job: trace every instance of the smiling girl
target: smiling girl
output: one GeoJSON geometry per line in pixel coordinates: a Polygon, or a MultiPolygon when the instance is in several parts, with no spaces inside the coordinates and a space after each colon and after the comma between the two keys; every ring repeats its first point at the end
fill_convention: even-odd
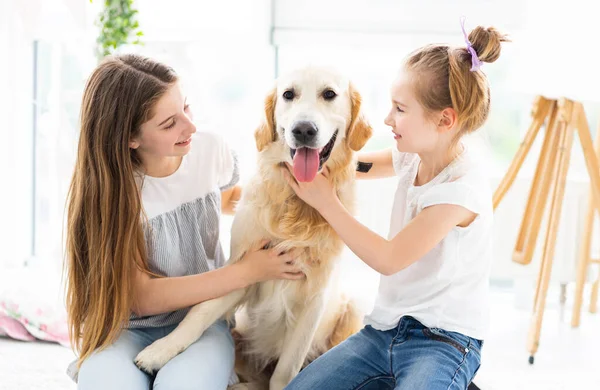
{"type": "Polygon", "coordinates": [[[296,253],[281,254],[256,247],[234,265],[223,267],[225,261],[219,241],[219,222],[221,211],[231,213],[242,191],[236,185],[238,174],[236,160],[225,142],[216,134],[196,132],[191,110],[174,71],[165,65],[137,55],[125,55],[106,59],[94,70],[85,88],[81,110],[81,127],[76,165],[71,185],[68,207],[67,246],[67,306],[72,342],[79,355],[78,388],[83,389],[225,389],[232,373],[234,358],[234,344],[227,324],[221,320],[209,328],[200,339],[152,376],[135,367],[134,358],[142,349],[171,332],[184,317],[190,307],[260,281],[271,279],[299,279],[304,277],[292,263],[296,253]]]}
{"type": "Polygon", "coordinates": [[[482,62],[493,62],[499,57],[504,36],[493,28],[476,27],[466,38],[467,47],[453,48],[441,45],[426,46],[412,53],[391,88],[391,109],[384,122],[391,128],[395,144],[394,150],[361,156],[360,160],[373,162],[372,170],[362,177],[399,176],[391,217],[390,231],[387,239],[372,232],[351,216],[336,196],[325,172],[309,183],[297,182],[285,171],[289,182],[299,197],[317,209],[358,257],[381,275],[378,295],[372,313],[366,317],[365,328],[312,363],[291,382],[287,389],[404,389],[411,390],[466,389],[480,366],[480,353],[488,325],[488,279],[492,256],[492,198],[486,175],[477,160],[461,142],[462,137],[477,130],[484,124],[490,109],[490,92],[486,77],[480,68],[482,62]]]}

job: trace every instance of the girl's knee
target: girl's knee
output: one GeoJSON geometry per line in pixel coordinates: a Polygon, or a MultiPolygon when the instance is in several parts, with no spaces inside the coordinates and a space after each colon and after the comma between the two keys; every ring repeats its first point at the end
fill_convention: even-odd
{"type": "Polygon", "coordinates": [[[150,382],[150,377],[136,367],[133,361],[134,357],[143,347],[133,335],[129,332],[125,332],[114,344],[103,350],[94,352],[91,356],[84,360],[76,375],[79,389],[101,389],[116,388],[147,389],[150,382]]]}
{"type": "Polygon", "coordinates": [[[82,363],[77,376],[78,389],[84,390],[118,388],[125,388],[134,390],[139,389],[149,389],[150,377],[135,366],[131,360],[109,354],[98,353],[91,356],[82,363]]]}
{"type": "Polygon", "coordinates": [[[235,353],[233,341],[227,327],[218,323],[208,328],[201,338],[169,362],[158,372],[154,382],[154,390],[180,389],[225,389],[233,372],[235,353]]]}

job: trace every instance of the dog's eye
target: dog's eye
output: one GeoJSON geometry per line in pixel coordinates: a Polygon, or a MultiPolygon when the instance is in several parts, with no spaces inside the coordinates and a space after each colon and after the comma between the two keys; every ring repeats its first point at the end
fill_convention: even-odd
{"type": "Polygon", "coordinates": [[[327,89],[329,90],[325,90],[322,95],[323,95],[323,98],[328,101],[331,100],[333,100],[337,95],[333,90],[327,89]]]}
{"type": "Polygon", "coordinates": [[[294,99],[295,95],[293,90],[288,90],[284,92],[283,95],[282,95],[285,100],[290,100],[294,99]]]}

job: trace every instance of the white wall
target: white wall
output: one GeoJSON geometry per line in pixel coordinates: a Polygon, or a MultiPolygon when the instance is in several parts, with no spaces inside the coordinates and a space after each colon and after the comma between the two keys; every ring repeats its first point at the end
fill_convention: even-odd
{"type": "Polygon", "coordinates": [[[464,15],[467,20],[467,25],[484,24],[498,25],[507,29],[513,30],[523,22],[522,1],[512,0],[497,1],[485,0],[461,0],[449,1],[439,0],[413,1],[379,0],[370,1],[360,0],[330,0],[326,1],[310,0],[300,2],[292,0],[274,0],[274,24],[276,32],[289,30],[301,33],[308,31],[339,32],[345,33],[350,32],[377,33],[389,35],[409,33],[416,35],[454,34],[460,27],[459,18],[464,15]]]}

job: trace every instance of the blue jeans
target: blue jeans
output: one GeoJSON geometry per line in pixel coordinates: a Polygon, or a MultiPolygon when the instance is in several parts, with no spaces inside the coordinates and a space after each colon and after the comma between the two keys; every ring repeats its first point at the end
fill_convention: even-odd
{"type": "Polygon", "coordinates": [[[175,325],[159,328],[129,329],[124,331],[115,343],[103,350],[93,354],[83,362],[78,374],[78,390],[100,390],[115,389],[142,390],[154,389],[158,390],[179,389],[225,390],[233,371],[234,359],[234,343],[228,327],[225,321],[219,321],[207,329],[200,339],[170,361],[152,377],[137,368],[133,360],[139,352],[154,341],[167,335],[177,326],[175,325]]]}
{"type": "Polygon", "coordinates": [[[285,389],[292,390],[307,389],[348,390],[352,389],[371,390],[381,389],[428,390],[466,389],[480,366],[480,352],[483,342],[458,333],[445,331],[437,328],[427,328],[412,317],[402,317],[397,327],[387,331],[380,331],[368,326],[342,343],[332,349],[306,367],[285,389]]]}

